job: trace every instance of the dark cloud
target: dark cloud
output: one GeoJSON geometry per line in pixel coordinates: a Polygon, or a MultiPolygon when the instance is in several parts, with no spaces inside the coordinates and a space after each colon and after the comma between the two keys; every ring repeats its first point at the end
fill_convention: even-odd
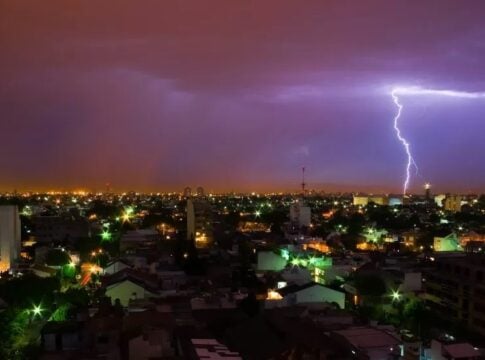
{"type": "MultiPolygon", "coordinates": [[[[394,139],[390,122],[394,109],[386,93],[395,83],[472,90],[485,90],[485,76],[480,65],[485,61],[484,32],[485,4],[481,1],[456,2],[446,0],[393,2],[387,1],[243,1],[64,1],[0,1],[0,127],[2,187],[100,186],[108,180],[120,188],[177,189],[195,182],[217,189],[290,188],[298,183],[298,168],[305,162],[315,183],[340,183],[362,188],[399,190],[403,158],[402,150],[394,139]]],[[[484,189],[485,172],[477,160],[484,149],[477,134],[485,127],[478,119],[485,111],[484,105],[457,104],[444,114],[435,103],[426,107],[427,118],[419,106],[406,114],[407,135],[416,141],[417,162],[423,162],[422,175],[445,189],[484,189]],[[437,162],[431,161],[444,147],[454,150],[437,162]],[[410,116],[429,119],[425,127],[410,116]],[[462,173],[469,179],[461,185],[456,175],[462,173]],[[457,131],[466,116],[466,131],[457,131]],[[436,124],[446,124],[435,137],[436,124]]],[[[417,100],[409,99],[408,107],[417,100]]]]}

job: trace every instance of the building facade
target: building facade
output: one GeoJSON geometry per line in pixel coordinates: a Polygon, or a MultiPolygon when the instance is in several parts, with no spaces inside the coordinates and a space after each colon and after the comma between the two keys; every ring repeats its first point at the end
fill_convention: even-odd
{"type": "Polygon", "coordinates": [[[448,195],[444,200],[443,204],[444,208],[446,211],[457,212],[461,211],[462,201],[462,197],[458,195],[448,195]]]}
{"type": "Polygon", "coordinates": [[[472,254],[465,257],[449,257],[437,258],[436,270],[427,274],[425,285],[427,302],[446,317],[451,318],[464,324],[470,329],[479,333],[485,336],[485,255],[472,254]]]}
{"type": "Polygon", "coordinates": [[[196,199],[191,199],[187,200],[187,240],[195,239],[195,244],[197,248],[206,248],[211,246],[213,242],[212,210],[211,204],[206,199],[200,198],[196,199]]]}
{"type": "Polygon", "coordinates": [[[311,209],[305,203],[302,198],[293,203],[290,207],[290,219],[291,223],[299,227],[309,227],[311,224],[311,209]]]}
{"type": "Polygon", "coordinates": [[[12,206],[0,206],[0,272],[8,271],[13,265],[15,261],[19,257],[21,248],[21,229],[19,213],[17,206],[12,206]]]}

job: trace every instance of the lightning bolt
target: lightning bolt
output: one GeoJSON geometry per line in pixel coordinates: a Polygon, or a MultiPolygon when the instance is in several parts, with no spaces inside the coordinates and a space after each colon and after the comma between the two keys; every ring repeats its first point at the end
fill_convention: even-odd
{"type": "Polygon", "coordinates": [[[392,98],[394,103],[397,107],[397,112],[394,118],[393,123],[397,138],[401,142],[403,146],[407,156],[407,160],[405,172],[405,180],[403,186],[403,194],[406,195],[409,185],[411,176],[410,171],[411,167],[413,163],[417,170],[416,164],[412,155],[410,147],[410,143],[401,135],[401,131],[399,127],[399,119],[401,115],[403,109],[403,105],[399,101],[398,92],[395,88],[391,93],[392,98]]]}
{"type": "Polygon", "coordinates": [[[391,93],[392,99],[397,108],[397,112],[393,120],[394,129],[397,137],[403,146],[407,156],[407,160],[405,170],[405,179],[403,185],[403,195],[406,195],[408,190],[411,178],[411,169],[414,165],[417,174],[418,168],[411,151],[411,145],[407,139],[403,137],[399,126],[399,122],[404,106],[400,103],[399,95],[430,95],[472,99],[485,98],[485,92],[472,92],[448,90],[443,90],[429,89],[418,87],[400,87],[392,89],[391,93]]]}

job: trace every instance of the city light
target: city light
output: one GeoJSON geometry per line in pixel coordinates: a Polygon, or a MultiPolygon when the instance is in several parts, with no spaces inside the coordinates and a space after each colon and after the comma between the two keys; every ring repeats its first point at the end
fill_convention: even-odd
{"type": "Polygon", "coordinates": [[[281,249],[281,257],[284,259],[288,261],[290,257],[290,254],[288,250],[286,249],[281,249]]]}
{"type": "Polygon", "coordinates": [[[393,290],[391,294],[391,295],[393,302],[395,301],[399,301],[401,299],[402,295],[400,294],[398,290],[393,290]]]}
{"type": "Polygon", "coordinates": [[[110,241],[112,239],[112,235],[109,231],[105,229],[105,230],[102,231],[101,234],[102,241],[110,241]]]}
{"type": "Polygon", "coordinates": [[[34,305],[33,309],[31,310],[34,316],[35,316],[39,315],[40,317],[41,313],[45,310],[43,309],[42,309],[41,305],[34,305]]]}
{"type": "Polygon", "coordinates": [[[131,207],[125,207],[124,212],[121,217],[122,221],[125,222],[130,222],[132,217],[134,216],[134,208],[130,206],[131,207]]]}

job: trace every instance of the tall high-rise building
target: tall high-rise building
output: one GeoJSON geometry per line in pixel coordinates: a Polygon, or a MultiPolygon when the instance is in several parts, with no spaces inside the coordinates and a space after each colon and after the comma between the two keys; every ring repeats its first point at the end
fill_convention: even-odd
{"type": "Polygon", "coordinates": [[[190,187],[186,187],[184,190],[183,195],[186,199],[187,198],[191,197],[192,193],[192,191],[190,187]]]}
{"type": "Polygon", "coordinates": [[[200,187],[197,187],[196,191],[196,195],[199,197],[206,195],[205,194],[204,188],[199,186],[200,187]]]}
{"type": "Polygon", "coordinates": [[[205,199],[198,198],[196,199],[187,199],[187,239],[190,240],[194,239],[197,248],[208,248],[213,242],[212,212],[211,204],[205,199]]]}
{"type": "Polygon", "coordinates": [[[424,186],[425,192],[425,198],[427,202],[431,201],[431,185],[428,183],[427,182],[424,186]]]}
{"type": "Polygon", "coordinates": [[[303,199],[297,199],[290,207],[290,221],[295,225],[299,227],[309,227],[311,223],[311,209],[305,203],[303,199]]]}
{"type": "Polygon", "coordinates": [[[12,267],[15,260],[19,257],[21,248],[21,232],[19,212],[17,206],[11,205],[6,206],[0,206],[0,272],[7,271],[12,267]]]}

